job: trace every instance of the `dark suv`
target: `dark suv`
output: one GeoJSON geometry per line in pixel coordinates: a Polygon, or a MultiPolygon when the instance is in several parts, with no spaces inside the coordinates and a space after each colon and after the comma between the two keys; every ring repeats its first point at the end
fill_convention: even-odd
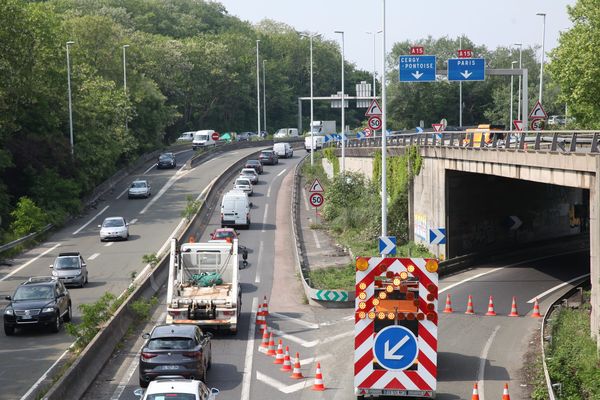
{"type": "Polygon", "coordinates": [[[157,167],[158,169],[165,168],[176,168],[176,159],[174,154],[169,152],[170,153],[164,153],[160,154],[160,155],[157,162],[157,167]]]}
{"type": "Polygon", "coordinates": [[[68,291],[61,281],[55,277],[33,277],[18,286],[13,296],[5,296],[10,302],[4,310],[4,330],[6,335],[13,335],[16,328],[29,327],[49,327],[52,332],[58,332],[62,322],[70,322],[72,314],[71,298],[68,291]]]}
{"type": "Polygon", "coordinates": [[[259,160],[264,166],[264,164],[268,164],[273,165],[278,164],[278,155],[272,150],[262,150],[259,156],[259,160]]]}

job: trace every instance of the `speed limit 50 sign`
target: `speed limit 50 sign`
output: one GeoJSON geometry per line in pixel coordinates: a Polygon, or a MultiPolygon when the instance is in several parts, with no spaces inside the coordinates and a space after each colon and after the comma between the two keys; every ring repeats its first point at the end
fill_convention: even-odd
{"type": "Polygon", "coordinates": [[[369,128],[374,129],[372,130],[377,130],[381,129],[382,123],[381,118],[378,116],[373,116],[369,118],[368,123],[369,128]]]}
{"type": "Polygon", "coordinates": [[[320,207],[322,206],[324,202],[324,198],[322,194],[317,192],[310,194],[309,199],[310,204],[314,207],[320,207]]]}

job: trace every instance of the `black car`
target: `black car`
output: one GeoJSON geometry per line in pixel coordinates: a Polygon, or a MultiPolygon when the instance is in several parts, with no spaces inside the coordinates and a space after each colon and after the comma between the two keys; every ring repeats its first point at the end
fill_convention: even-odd
{"type": "Polygon", "coordinates": [[[238,133],[236,136],[236,140],[239,141],[246,141],[250,140],[250,132],[241,132],[243,133],[238,133]]]}
{"type": "Polygon", "coordinates": [[[259,160],[264,166],[264,164],[268,164],[273,165],[278,164],[278,155],[272,150],[262,150],[259,156],[259,160]]]}
{"type": "Polygon", "coordinates": [[[172,153],[161,153],[158,159],[157,166],[158,169],[165,168],[176,168],[176,162],[175,155],[172,153]]]}
{"type": "Polygon", "coordinates": [[[71,298],[68,291],[61,281],[55,277],[33,277],[18,286],[13,296],[5,296],[10,302],[4,310],[4,331],[7,336],[14,334],[16,328],[31,327],[38,328],[49,327],[52,332],[58,332],[62,322],[70,322],[72,314],[71,298]]]}
{"type": "Polygon", "coordinates": [[[140,355],[139,370],[139,385],[146,388],[150,382],[159,376],[170,375],[182,376],[189,379],[196,379],[206,382],[207,371],[211,365],[211,335],[203,333],[198,326],[189,324],[168,324],[155,326],[151,333],[145,333],[142,337],[147,340],[143,347],[140,355]]]}
{"type": "Polygon", "coordinates": [[[263,172],[263,167],[260,161],[258,160],[247,160],[244,166],[244,168],[253,168],[258,174],[262,174],[263,172]]]}

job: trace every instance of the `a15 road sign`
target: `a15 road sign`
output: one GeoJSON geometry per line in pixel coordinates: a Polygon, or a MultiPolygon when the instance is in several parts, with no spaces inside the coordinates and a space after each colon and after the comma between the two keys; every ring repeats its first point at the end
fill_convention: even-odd
{"type": "Polygon", "coordinates": [[[369,118],[368,122],[369,128],[374,129],[372,130],[377,130],[381,129],[382,122],[380,117],[378,116],[373,116],[369,118]]]}
{"type": "Polygon", "coordinates": [[[324,188],[323,187],[318,179],[315,179],[309,191],[310,192],[312,193],[317,192],[324,192],[324,188]]]}
{"type": "Polygon", "coordinates": [[[366,112],[365,111],[365,116],[369,117],[376,116],[380,116],[382,115],[382,111],[380,106],[376,99],[373,99],[366,112]]]}
{"type": "Polygon", "coordinates": [[[460,58],[456,59],[448,59],[448,81],[483,81],[485,78],[485,59],[481,58],[460,58]]]}
{"type": "Polygon", "coordinates": [[[310,194],[309,199],[310,204],[314,207],[321,207],[324,202],[324,198],[322,194],[317,192],[310,194]]]}
{"type": "Polygon", "coordinates": [[[401,55],[399,58],[399,78],[400,82],[431,82],[436,80],[436,56],[428,55],[422,55],[418,56],[412,55],[401,55]]]}

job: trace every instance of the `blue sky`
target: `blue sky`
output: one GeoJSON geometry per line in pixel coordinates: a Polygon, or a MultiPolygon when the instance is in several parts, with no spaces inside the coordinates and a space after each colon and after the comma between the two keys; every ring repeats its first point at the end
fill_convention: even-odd
{"type": "MultiPolygon", "coordinates": [[[[558,44],[559,32],[570,28],[566,6],[575,4],[574,0],[386,0],[386,46],[389,51],[394,42],[423,38],[429,35],[435,38],[445,36],[456,37],[463,34],[478,44],[484,44],[491,49],[520,42],[527,46],[541,45],[542,35],[542,17],[536,16],[538,12],[546,12],[546,52],[558,44]]],[[[345,58],[359,67],[370,71],[373,67],[373,39],[366,31],[381,30],[382,0],[217,0],[225,6],[230,14],[254,23],[266,18],[286,23],[298,30],[322,33],[326,39],[339,40],[340,36],[333,33],[337,29],[345,32],[345,58]]],[[[380,35],[378,35],[377,52],[377,69],[380,70],[381,50],[380,35]]]]}

